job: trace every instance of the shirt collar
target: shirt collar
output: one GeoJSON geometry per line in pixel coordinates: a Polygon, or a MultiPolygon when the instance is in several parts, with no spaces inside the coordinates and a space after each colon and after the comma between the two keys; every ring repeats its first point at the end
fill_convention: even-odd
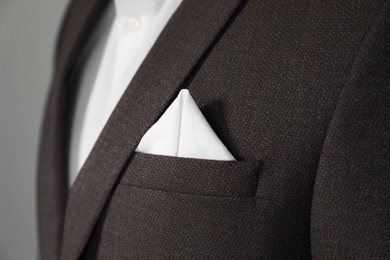
{"type": "Polygon", "coordinates": [[[165,0],[114,0],[115,8],[117,17],[126,17],[135,15],[152,14],[159,12],[163,5],[165,0]]]}

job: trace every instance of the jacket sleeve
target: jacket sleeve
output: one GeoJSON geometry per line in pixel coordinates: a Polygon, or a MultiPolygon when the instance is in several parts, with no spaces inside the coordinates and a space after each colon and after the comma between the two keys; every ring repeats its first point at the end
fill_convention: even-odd
{"type": "Polygon", "coordinates": [[[332,118],[324,143],[314,186],[311,226],[311,237],[312,255],[314,259],[390,259],[390,11],[389,0],[385,5],[365,38],[340,97],[332,118]]]}

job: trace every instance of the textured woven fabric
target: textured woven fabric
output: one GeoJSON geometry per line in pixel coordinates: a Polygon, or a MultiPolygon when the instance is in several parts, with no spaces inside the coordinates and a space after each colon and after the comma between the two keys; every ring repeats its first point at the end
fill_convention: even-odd
{"type": "Polygon", "coordinates": [[[65,19],[59,39],[55,73],[44,121],[39,166],[39,200],[40,246],[42,259],[311,259],[386,259],[390,257],[390,43],[390,1],[292,1],[187,0],[182,3],[160,36],[115,109],[70,191],[66,191],[66,171],[69,116],[77,91],[68,79],[86,40],[105,5],[106,0],[79,0],[72,3],[65,19]],[[226,162],[199,161],[133,153],[143,135],[165,110],[182,87],[188,89],[213,129],[238,162],[230,168],[226,162]]]}

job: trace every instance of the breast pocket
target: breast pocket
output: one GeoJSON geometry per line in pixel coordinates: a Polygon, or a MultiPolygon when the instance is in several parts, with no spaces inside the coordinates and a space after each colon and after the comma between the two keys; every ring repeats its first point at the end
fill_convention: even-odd
{"type": "Polygon", "coordinates": [[[140,188],[193,195],[232,197],[251,197],[255,195],[260,163],[259,161],[221,161],[197,159],[155,155],[140,153],[135,153],[130,165],[123,177],[121,184],[140,188]]]}
{"type": "Polygon", "coordinates": [[[106,259],[165,259],[202,258],[249,257],[253,243],[252,226],[255,215],[256,205],[254,198],[260,170],[260,161],[218,161],[182,158],[139,153],[135,153],[119,184],[115,190],[107,207],[101,227],[99,243],[99,254],[106,259]]]}

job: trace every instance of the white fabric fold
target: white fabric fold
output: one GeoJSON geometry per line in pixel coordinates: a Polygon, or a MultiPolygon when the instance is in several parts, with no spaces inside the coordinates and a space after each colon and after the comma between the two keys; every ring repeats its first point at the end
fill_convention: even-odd
{"type": "Polygon", "coordinates": [[[234,161],[235,159],[218,137],[210,126],[187,89],[182,89],[177,97],[160,118],[144,135],[136,149],[137,152],[159,155],[163,155],[179,157],[214,160],[229,161],[234,161]]]}

